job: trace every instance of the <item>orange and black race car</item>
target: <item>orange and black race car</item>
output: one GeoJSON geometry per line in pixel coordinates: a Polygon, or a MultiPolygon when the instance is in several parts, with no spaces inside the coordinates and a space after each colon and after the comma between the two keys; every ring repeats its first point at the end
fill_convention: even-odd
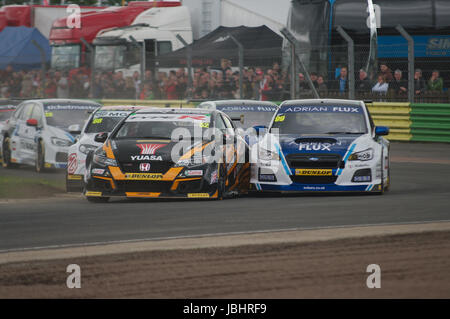
{"type": "Polygon", "coordinates": [[[140,110],[123,119],[110,134],[100,133],[95,136],[95,141],[104,142],[102,146],[89,154],[86,161],[85,196],[90,202],[105,202],[111,197],[118,196],[134,198],[213,198],[218,199],[248,193],[250,174],[249,149],[243,138],[236,134],[232,121],[225,113],[214,110],[190,109],[153,109],[140,110]]]}

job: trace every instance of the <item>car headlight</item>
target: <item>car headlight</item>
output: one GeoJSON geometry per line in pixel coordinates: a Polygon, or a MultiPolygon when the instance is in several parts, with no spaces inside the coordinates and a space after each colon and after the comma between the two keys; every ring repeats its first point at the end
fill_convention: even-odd
{"type": "Polygon", "coordinates": [[[57,146],[66,147],[64,146],[69,146],[73,143],[72,142],[68,140],[55,137],[52,137],[51,140],[52,144],[56,145],[57,146]]]}
{"type": "Polygon", "coordinates": [[[200,156],[194,154],[190,159],[186,159],[180,160],[176,163],[175,167],[190,167],[202,165],[215,162],[214,161],[214,156],[208,156],[204,155],[200,156]]]}
{"type": "Polygon", "coordinates": [[[107,166],[117,166],[117,163],[115,159],[108,158],[106,155],[106,152],[101,148],[94,152],[93,161],[94,163],[100,166],[106,167],[107,166]]]}
{"type": "Polygon", "coordinates": [[[259,148],[259,153],[258,151],[259,159],[265,161],[276,160],[280,160],[280,159],[279,155],[275,152],[270,151],[262,148],[259,148]]]}
{"type": "Polygon", "coordinates": [[[79,151],[84,154],[86,154],[90,151],[94,151],[98,146],[91,145],[87,144],[81,144],[79,147],[79,151]]]}
{"type": "Polygon", "coordinates": [[[362,161],[367,161],[372,159],[374,154],[374,150],[371,148],[358,152],[356,152],[350,155],[348,159],[349,161],[353,161],[357,160],[362,161]]]}

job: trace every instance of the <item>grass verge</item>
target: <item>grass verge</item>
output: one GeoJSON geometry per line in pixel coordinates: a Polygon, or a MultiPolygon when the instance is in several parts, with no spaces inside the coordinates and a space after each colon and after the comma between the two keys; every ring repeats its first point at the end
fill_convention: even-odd
{"type": "Polygon", "coordinates": [[[65,184],[64,180],[49,180],[42,178],[29,178],[10,176],[0,176],[0,199],[13,198],[36,198],[44,196],[51,196],[55,194],[65,192],[65,184]]]}

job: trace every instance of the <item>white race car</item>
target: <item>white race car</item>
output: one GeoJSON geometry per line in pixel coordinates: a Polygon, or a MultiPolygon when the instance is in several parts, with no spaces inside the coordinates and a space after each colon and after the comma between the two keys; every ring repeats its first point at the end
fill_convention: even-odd
{"type": "Polygon", "coordinates": [[[324,99],[294,100],[283,102],[273,118],[268,133],[251,149],[252,163],[252,176],[251,181],[258,191],[293,192],[336,192],[340,191],[371,192],[383,193],[390,186],[389,155],[389,142],[381,136],[390,133],[387,127],[379,126],[375,127],[366,105],[361,101],[324,99]]]}
{"type": "Polygon", "coordinates": [[[67,168],[67,154],[69,146],[73,144],[75,140],[73,133],[79,131],[84,124],[90,113],[102,105],[95,102],[82,100],[62,99],[44,99],[42,100],[29,100],[22,102],[4,126],[0,134],[3,136],[2,149],[2,162],[3,167],[8,168],[16,164],[23,164],[35,166],[36,171],[40,172],[45,168],[67,168]]]}
{"type": "Polygon", "coordinates": [[[82,192],[84,184],[85,166],[86,158],[89,152],[94,150],[102,144],[94,141],[94,138],[97,133],[104,132],[111,132],[120,121],[134,111],[144,108],[146,106],[104,106],[93,112],[80,132],[75,144],[71,145],[68,152],[68,161],[66,177],[66,188],[67,192],[82,192]]]}
{"type": "MultiPolygon", "coordinates": [[[[0,133],[3,130],[7,120],[9,119],[15,110],[16,109],[16,105],[19,104],[17,101],[11,100],[0,100],[0,133]]],[[[0,134],[0,165],[2,162],[2,154],[3,136],[4,135],[0,134]]]]}

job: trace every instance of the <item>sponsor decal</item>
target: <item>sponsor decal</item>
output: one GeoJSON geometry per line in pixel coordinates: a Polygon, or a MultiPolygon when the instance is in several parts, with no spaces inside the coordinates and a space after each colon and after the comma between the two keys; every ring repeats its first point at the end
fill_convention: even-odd
{"type": "Polygon", "coordinates": [[[188,198],[208,198],[211,196],[207,193],[189,193],[187,194],[188,198]]]}
{"type": "Polygon", "coordinates": [[[106,170],[102,169],[95,168],[91,170],[91,173],[94,174],[99,175],[103,175],[105,171],[106,170]]]}
{"type": "Polygon", "coordinates": [[[102,196],[102,192],[98,192],[88,191],[85,193],[85,196],[93,196],[95,197],[102,196]]]}
{"type": "Polygon", "coordinates": [[[154,155],[157,150],[167,145],[168,144],[137,144],[137,145],[140,149],[140,154],[143,155],[154,155]]]}
{"type": "Polygon", "coordinates": [[[212,184],[217,183],[218,179],[218,171],[216,170],[212,172],[211,175],[210,183],[212,184]]]}
{"type": "Polygon", "coordinates": [[[150,167],[151,167],[150,163],[141,163],[139,167],[140,171],[145,172],[146,172],[150,171],[150,167]]]}
{"type": "Polygon", "coordinates": [[[275,182],[276,180],[276,178],[274,174],[260,174],[259,176],[259,180],[262,181],[268,181],[275,182]]]}
{"type": "Polygon", "coordinates": [[[280,111],[280,114],[284,113],[301,112],[328,112],[349,113],[361,113],[362,111],[361,107],[355,106],[294,106],[290,107],[287,107],[280,111]]]}
{"type": "Polygon", "coordinates": [[[70,175],[69,173],[68,178],[68,180],[81,180],[83,176],[81,175],[70,175]]]}
{"type": "Polygon", "coordinates": [[[155,161],[163,161],[162,156],[150,155],[134,155],[136,156],[131,156],[131,160],[134,161],[142,161],[146,160],[155,161]]]}
{"type": "Polygon", "coordinates": [[[98,108],[98,106],[94,105],[67,105],[51,104],[47,104],[44,106],[45,110],[94,110],[98,108]]]}
{"type": "Polygon", "coordinates": [[[186,176],[203,176],[203,170],[186,170],[185,173],[186,176]]]}
{"type": "Polygon", "coordinates": [[[299,145],[299,149],[300,151],[304,150],[309,151],[326,151],[331,151],[330,147],[331,147],[332,144],[328,143],[300,143],[299,145]]]}
{"type": "Polygon", "coordinates": [[[180,120],[186,119],[190,119],[200,121],[204,121],[206,120],[206,116],[200,115],[183,115],[178,118],[180,120]]]}
{"type": "Polygon", "coordinates": [[[78,163],[77,162],[77,157],[76,153],[73,153],[69,155],[68,160],[68,164],[67,168],[68,170],[68,174],[74,174],[77,168],[78,163]]]}
{"type": "Polygon", "coordinates": [[[126,179],[131,180],[160,180],[163,178],[163,174],[159,173],[126,173],[125,176],[126,179]]]}
{"type": "Polygon", "coordinates": [[[331,176],[332,174],[332,170],[330,169],[296,169],[295,172],[296,175],[311,176],[331,176]]]}
{"type": "Polygon", "coordinates": [[[354,179],[354,182],[370,182],[371,180],[371,176],[356,176],[352,179],[354,179]]]}
{"type": "Polygon", "coordinates": [[[151,192],[126,192],[126,196],[131,197],[149,197],[154,198],[159,197],[161,193],[151,192]]]}
{"type": "Polygon", "coordinates": [[[132,112],[130,111],[99,111],[95,113],[94,118],[97,119],[95,118],[113,117],[120,117],[122,118],[127,116],[132,112]]]}
{"type": "Polygon", "coordinates": [[[276,110],[278,108],[271,106],[228,106],[220,107],[219,105],[218,109],[224,112],[234,112],[238,111],[247,112],[272,112],[276,110]]]}

